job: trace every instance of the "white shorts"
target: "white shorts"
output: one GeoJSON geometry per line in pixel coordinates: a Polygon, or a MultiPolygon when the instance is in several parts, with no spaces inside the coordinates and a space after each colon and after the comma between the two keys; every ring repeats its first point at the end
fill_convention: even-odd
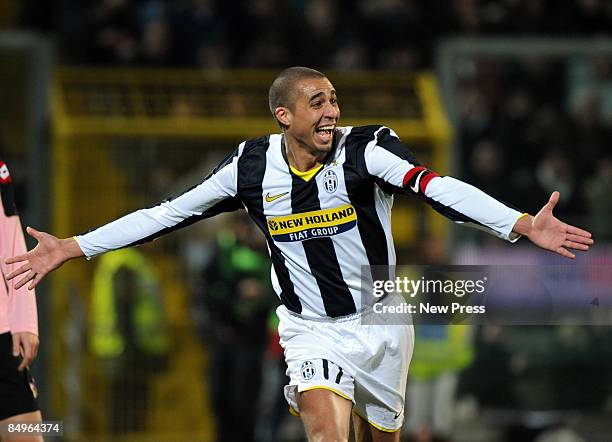
{"type": "Polygon", "coordinates": [[[363,325],[361,315],[357,314],[337,319],[317,320],[303,319],[281,306],[276,310],[280,321],[279,327],[280,343],[284,350],[290,381],[284,390],[286,399],[294,412],[299,413],[298,392],[319,388],[330,390],[354,402],[354,412],[382,431],[396,431],[402,427],[406,385],[408,369],[414,346],[414,330],[412,325],[363,325]]]}

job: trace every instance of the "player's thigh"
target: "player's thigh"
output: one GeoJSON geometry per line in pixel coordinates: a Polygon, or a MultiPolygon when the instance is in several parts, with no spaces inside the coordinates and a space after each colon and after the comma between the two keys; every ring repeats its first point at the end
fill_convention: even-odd
{"type": "Polygon", "coordinates": [[[357,414],[353,413],[353,422],[356,442],[398,442],[400,439],[400,432],[399,430],[391,432],[383,431],[376,428],[357,414]]]}
{"type": "MultiPolygon", "coordinates": [[[[0,422],[0,426],[3,431],[6,430],[8,424],[31,423],[37,423],[42,422],[41,411],[35,411],[12,416],[1,421],[0,422]]],[[[0,437],[1,442],[42,442],[43,440],[42,436],[29,434],[20,434],[8,435],[5,431],[0,437]]]]}
{"type": "Polygon", "coordinates": [[[316,388],[299,393],[298,399],[300,410],[300,416],[304,425],[309,441],[348,441],[350,425],[351,410],[353,405],[351,401],[329,390],[320,388],[316,388]]]}
{"type": "Polygon", "coordinates": [[[401,428],[404,417],[406,382],[408,374],[408,365],[411,358],[413,345],[413,326],[395,325],[387,326],[370,326],[368,331],[369,335],[367,342],[374,343],[379,342],[378,348],[381,356],[374,358],[370,356],[367,360],[372,362],[365,368],[354,369],[355,392],[354,397],[355,406],[353,412],[358,415],[372,426],[383,433],[394,433],[401,428]]]}

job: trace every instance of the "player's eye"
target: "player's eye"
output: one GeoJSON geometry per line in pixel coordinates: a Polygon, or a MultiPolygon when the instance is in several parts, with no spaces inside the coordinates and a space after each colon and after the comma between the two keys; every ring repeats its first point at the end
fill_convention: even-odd
{"type": "Polygon", "coordinates": [[[320,101],[316,101],[312,103],[312,106],[315,107],[320,107],[322,103],[320,101]]]}

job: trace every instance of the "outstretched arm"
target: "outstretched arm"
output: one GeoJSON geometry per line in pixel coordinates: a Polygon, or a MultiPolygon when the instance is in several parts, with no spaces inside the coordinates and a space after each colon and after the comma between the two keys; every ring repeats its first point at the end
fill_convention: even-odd
{"type": "Polygon", "coordinates": [[[389,128],[379,127],[372,139],[365,149],[364,156],[367,173],[380,179],[395,192],[413,194],[422,198],[436,210],[454,222],[484,230],[501,238],[514,242],[522,235],[527,236],[535,245],[572,259],[576,256],[567,249],[586,250],[594,243],[589,232],[567,224],[554,217],[552,211],[559,199],[559,192],[553,192],[549,201],[535,217],[528,215],[522,216],[520,212],[500,202],[473,186],[451,177],[438,175],[419,164],[409,150],[389,128]]]}
{"type": "Polygon", "coordinates": [[[236,197],[237,190],[236,185],[237,159],[245,143],[219,164],[203,182],[173,199],[162,202],[156,206],[131,213],[78,237],[61,239],[49,234],[28,227],[27,232],[38,241],[37,246],[29,252],[9,259],[6,263],[18,263],[23,264],[8,275],[7,279],[12,279],[20,275],[25,275],[14,285],[17,289],[29,282],[28,288],[33,289],[47,274],[63,265],[68,260],[83,256],[90,258],[102,253],[147,242],[172,231],[189,225],[197,221],[224,212],[233,211],[242,207],[240,202],[236,197]]]}
{"type": "Polygon", "coordinates": [[[38,241],[37,246],[27,253],[6,259],[6,264],[11,264],[24,263],[19,267],[6,276],[9,281],[20,275],[24,275],[20,280],[15,283],[15,290],[30,282],[28,289],[32,289],[43,279],[45,275],[58,268],[67,261],[84,255],[77,242],[74,238],[60,239],[54,236],[44,232],[40,232],[30,227],[27,227],[27,233],[38,241]]]}
{"type": "Polygon", "coordinates": [[[576,256],[567,249],[587,251],[590,245],[594,244],[591,233],[563,222],[555,217],[552,212],[559,199],[560,193],[556,191],[552,193],[548,202],[538,213],[535,217],[527,215],[519,219],[513,228],[513,232],[526,236],[536,245],[542,248],[559,254],[568,258],[574,259],[576,256]]]}

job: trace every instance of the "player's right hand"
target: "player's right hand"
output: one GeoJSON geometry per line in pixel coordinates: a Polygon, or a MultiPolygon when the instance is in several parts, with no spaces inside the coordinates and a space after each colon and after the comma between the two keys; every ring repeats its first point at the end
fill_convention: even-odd
{"type": "Polygon", "coordinates": [[[38,231],[30,227],[26,228],[27,233],[38,241],[37,246],[25,254],[12,257],[5,260],[6,264],[13,264],[24,263],[7,275],[7,279],[11,280],[19,275],[26,274],[15,285],[15,289],[18,289],[29,282],[28,289],[32,291],[47,274],[61,266],[65,262],[72,258],[83,255],[77,243],[73,238],[65,239],[60,239],[47,233],[38,231]]]}

